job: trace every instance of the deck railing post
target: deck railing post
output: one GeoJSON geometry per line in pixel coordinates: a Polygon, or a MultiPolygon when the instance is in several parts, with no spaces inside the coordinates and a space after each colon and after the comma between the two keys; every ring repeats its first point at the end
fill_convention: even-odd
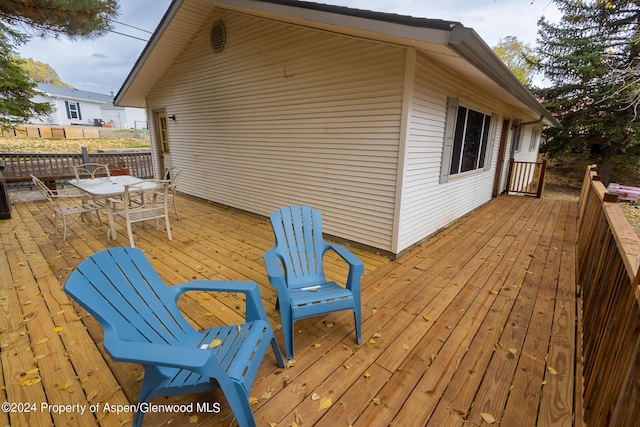
{"type": "Polygon", "coordinates": [[[83,146],[81,149],[82,164],[90,163],[90,160],[87,147],[83,146]]]}

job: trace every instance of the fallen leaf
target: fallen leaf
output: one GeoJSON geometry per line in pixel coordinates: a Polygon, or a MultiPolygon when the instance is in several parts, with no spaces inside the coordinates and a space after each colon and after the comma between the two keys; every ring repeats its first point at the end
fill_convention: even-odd
{"type": "Polygon", "coordinates": [[[286,364],[287,369],[288,367],[292,367],[296,365],[296,361],[294,360],[288,360],[286,364]]]}
{"type": "Polygon", "coordinates": [[[550,374],[556,375],[559,373],[552,367],[548,367],[547,369],[550,374]]]}
{"type": "Polygon", "coordinates": [[[332,404],[332,402],[330,398],[323,398],[320,403],[319,410],[323,410],[329,408],[332,404]]]}
{"type": "Polygon", "coordinates": [[[208,317],[212,317],[213,315],[214,314],[210,312],[207,312],[204,314],[208,317]]]}
{"type": "Polygon", "coordinates": [[[33,368],[31,369],[27,371],[26,370],[26,374],[34,374],[39,372],[39,369],[37,368],[33,368]]]}
{"type": "Polygon", "coordinates": [[[254,405],[260,402],[259,401],[256,397],[249,397],[249,401],[250,405],[254,405]]]}
{"type": "Polygon", "coordinates": [[[198,417],[197,415],[193,415],[189,417],[189,423],[196,424],[194,423],[198,423],[198,417]]]}
{"type": "Polygon", "coordinates": [[[378,310],[375,308],[372,309],[372,314],[376,314],[378,310]]]}
{"type": "Polygon", "coordinates": [[[312,400],[317,401],[315,400],[320,400],[321,398],[320,394],[314,393],[313,394],[311,397],[312,400]]]}
{"type": "Polygon", "coordinates": [[[350,364],[345,362],[343,365],[343,366],[345,369],[349,369],[353,366],[350,364]]]}
{"type": "Polygon", "coordinates": [[[376,343],[375,339],[371,338],[370,340],[369,338],[369,343],[375,344],[376,343]]]}
{"type": "Polygon", "coordinates": [[[517,355],[517,349],[513,348],[509,348],[509,352],[515,355],[516,353],[517,355]]]}
{"type": "Polygon", "coordinates": [[[269,399],[271,397],[272,393],[272,389],[270,386],[261,396],[262,399],[269,399]]]}
{"type": "Polygon", "coordinates": [[[364,373],[364,377],[366,378],[370,378],[371,374],[367,371],[364,373]]]}
{"type": "Polygon", "coordinates": [[[378,338],[382,337],[381,333],[375,333],[373,336],[373,338],[378,338]]]}
{"type": "Polygon", "coordinates": [[[319,343],[315,343],[314,346],[316,348],[318,348],[322,345],[319,343]]]}
{"type": "Polygon", "coordinates": [[[332,328],[334,326],[334,322],[327,322],[326,327],[328,328],[332,328]]]}
{"type": "Polygon", "coordinates": [[[424,321],[429,321],[429,317],[426,315],[425,315],[422,317],[426,320],[424,321]]]}
{"type": "Polygon", "coordinates": [[[210,349],[219,346],[222,342],[221,340],[216,338],[210,342],[209,347],[210,349]]]}
{"type": "Polygon", "coordinates": [[[402,344],[402,345],[403,350],[408,350],[410,348],[409,345],[405,344],[402,344]]]}
{"type": "Polygon", "coordinates": [[[41,382],[41,378],[40,377],[32,376],[26,376],[17,383],[21,386],[30,386],[41,382]]]}
{"type": "Polygon", "coordinates": [[[381,403],[381,399],[379,398],[373,398],[372,402],[376,405],[380,405],[381,403]]]}
{"type": "Polygon", "coordinates": [[[481,416],[486,423],[491,424],[495,423],[496,421],[492,414],[486,413],[480,413],[481,416]]]}
{"type": "Polygon", "coordinates": [[[61,386],[60,384],[60,389],[62,390],[66,390],[70,388],[74,383],[71,379],[67,379],[61,386]]]}
{"type": "Polygon", "coordinates": [[[63,327],[61,326],[57,326],[52,329],[52,332],[56,333],[60,333],[63,329],[63,327]]]}

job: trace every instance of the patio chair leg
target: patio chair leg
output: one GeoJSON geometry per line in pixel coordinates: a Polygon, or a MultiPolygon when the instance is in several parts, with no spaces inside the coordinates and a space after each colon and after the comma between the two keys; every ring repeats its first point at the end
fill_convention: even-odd
{"type": "Polygon", "coordinates": [[[180,217],[178,212],[176,199],[174,193],[173,197],[173,201],[174,209],[176,216],[177,220],[180,220],[180,217]]]}

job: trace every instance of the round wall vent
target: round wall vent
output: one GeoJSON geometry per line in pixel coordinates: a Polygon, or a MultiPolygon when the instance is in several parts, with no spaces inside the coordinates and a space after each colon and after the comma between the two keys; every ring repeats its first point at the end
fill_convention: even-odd
{"type": "Polygon", "coordinates": [[[222,21],[218,21],[213,24],[211,31],[211,45],[214,53],[218,54],[222,52],[226,43],[226,29],[222,21]]]}

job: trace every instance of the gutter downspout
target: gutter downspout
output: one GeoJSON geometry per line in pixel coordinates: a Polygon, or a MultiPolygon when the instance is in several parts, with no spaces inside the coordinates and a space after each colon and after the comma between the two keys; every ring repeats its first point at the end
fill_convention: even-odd
{"type": "Polygon", "coordinates": [[[537,124],[542,123],[543,119],[544,121],[544,116],[541,115],[539,119],[532,121],[520,123],[519,126],[523,126],[537,124]]]}

